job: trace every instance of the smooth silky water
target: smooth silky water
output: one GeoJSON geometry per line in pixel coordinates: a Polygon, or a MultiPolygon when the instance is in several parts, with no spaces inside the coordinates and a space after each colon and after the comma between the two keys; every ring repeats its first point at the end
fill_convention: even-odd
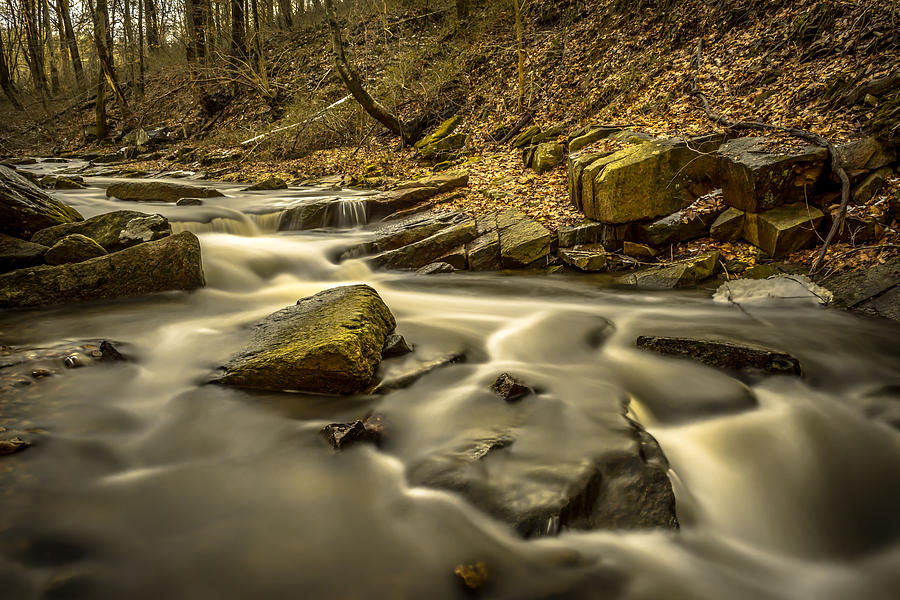
{"type": "Polygon", "coordinates": [[[464,596],[452,568],[482,560],[489,566],[489,598],[759,599],[895,599],[900,597],[900,435],[865,415],[866,399],[878,396],[890,409],[900,405],[900,327],[810,306],[738,307],[713,303],[709,290],[657,293],[614,290],[592,277],[465,274],[426,277],[370,271],[362,261],[336,262],[341,250],[366,238],[362,229],[275,233],[279,211],[323,191],[240,192],[236,185],[217,184],[227,196],[198,207],[125,203],[107,199],[98,187],[55,194],[88,216],[121,208],[163,213],[178,230],[195,230],[201,239],[207,287],[196,292],[164,294],[133,300],[0,313],[0,342],[37,347],[67,339],[115,339],[132,361],[71,371],[39,381],[15,395],[15,418],[44,432],[26,452],[0,459],[0,597],[37,598],[51,585],[86,598],[452,598],[464,596]],[[632,410],[659,442],[671,465],[681,530],[629,532],[562,530],[559,535],[526,540],[454,494],[408,485],[407,468],[503,410],[537,416],[547,431],[522,452],[555,454],[561,444],[577,452],[598,430],[594,418],[610,398],[633,398],[632,410]],[[420,358],[465,349],[469,360],[432,373],[408,388],[375,399],[250,392],[206,384],[210,376],[245,340],[254,321],[327,287],[369,283],[382,295],[420,358]],[[804,378],[767,377],[750,381],[760,407],[744,413],[674,422],[655,417],[654,407],[693,399],[727,397],[742,384],[716,370],[639,351],[634,338],[642,334],[723,336],[770,345],[796,355],[804,366],[804,378]],[[318,434],[324,424],[356,419],[374,408],[384,415],[388,428],[384,447],[356,446],[337,455],[318,434]],[[499,372],[511,371],[544,391],[514,406],[485,400],[483,390],[499,372]],[[614,325],[612,336],[599,348],[583,343],[584,334],[604,318],[614,325]]]}

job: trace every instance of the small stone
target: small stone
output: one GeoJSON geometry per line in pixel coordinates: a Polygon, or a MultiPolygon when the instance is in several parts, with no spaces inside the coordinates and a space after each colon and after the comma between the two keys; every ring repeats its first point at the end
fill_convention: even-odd
{"type": "Polygon", "coordinates": [[[59,265],[73,263],[79,263],[94,258],[108,254],[102,246],[92,239],[86,236],[79,234],[71,234],[66,236],[49,248],[44,256],[45,262],[50,265],[59,265]]]}
{"type": "Polygon", "coordinates": [[[401,356],[412,352],[413,351],[403,336],[395,333],[396,334],[390,334],[386,339],[382,352],[382,358],[389,358],[401,356]]]}
{"type": "Polygon", "coordinates": [[[455,567],[454,573],[469,590],[478,590],[483,588],[488,578],[488,571],[486,563],[480,561],[474,564],[461,564],[455,567]]]}
{"type": "Polygon", "coordinates": [[[40,379],[54,375],[53,372],[47,369],[36,369],[32,371],[31,376],[35,379],[40,379]]]}
{"type": "Polygon", "coordinates": [[[247,187],[242,191],[269,191],[274,190],[287,189],[288,185],[283,179],[276,177],[271,177],[247,187]]]}
{"type": "Polygon", "coordinates": [[[377,413],[371,413],[362,419],[349,423],[333,423],[326,426],[320,431],[333,448],[340,451],[346,447],[361,442],[377,444],[381,442],[383,431],[383,417],[377,413]]]}
{"type": "Polygon", "coordinates": [[[63,361],[64,366],[68,369],[74,369],[84,367],[86,363],[85,357],[80,354],[77,353],[69,355],[63,361]]]}
{"type": "Polygon", "coordinates": [[[185,197],[187,198],[181,198],[176,202],[176,206],[198,206],[203,205],[203,199],[198,198],[185,197]]]}
{"type": "Polygon", "coordinates": [[[30,443],[18,437],[10,439],[0,440],[0,456],[13,454],[25,449],[31,445],[30,443]]]}
{"type": "Polygon", "coordinates": [[[513,402],[519,400],[532,393],[534,391],[523,382],[508,373],[502,373],[491,386],[491,390],[500,397],[504,399],[508,402],[513,402]]]}
{"type": "Polygon", "coordinates": [[[426,275],[450,273],[455,271],[454,267],[448,263],[444,262],[434,262],[436,263],[431,263],[420,268],[416,271],[416,274],[421,275],[426,275]]]}
{"type": "Polygon", "coordinates": [[[558,250],[558,257],[566,264],[581,271],[592,272],[600,272],[608,270],[608,255],[601,245],[587,245],[585,246],[579,246],[569,249],[562,249],[558,250]]]}
{"type": "Polygon", "coordinates": [[[658,254],[654,249],[647,245],[626,241],[623,244],[623,254],[636,258],[653,258],[658,254]]]}
{"type": "Polygon", "coordinates": [[[171,226],[166,218],[158,214],[141,217],[137,217],[130,220],[125,226],[119,234],[119,241],[122,246],[131,246],[141,243],[158,240],[171,235],[171,226]]]}

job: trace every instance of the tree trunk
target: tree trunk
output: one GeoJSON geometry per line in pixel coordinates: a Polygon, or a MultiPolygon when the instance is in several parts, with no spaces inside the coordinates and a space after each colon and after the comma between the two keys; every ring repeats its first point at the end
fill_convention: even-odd
{"type": "Polygon", "coordinates": [[[521,11],[522,4],[522,0],[513,0],[515,8],[515,21],[518,61],[518,91],[517,112],[522,113],[524,106],[525,82],[525,53],[523,41],[523,31],[521,11]]]}
{"type": "Polygon", "coordinates": [[[469,4],[468,0],[456,0],[456,6],[457,16],[459,20],[464,20],[468,18],[469,14],[469,4]]]}
{"type": "Polygon", "coordinates": [[[412,143],[409,132],[399,118],[378,102],[365,90],[359,77],[347,61],[341,36],[341,30],[336,18],[333,0],[325,0],[324,4],[329,28],[331,32],[333,48],[333,56],[335,68],[345,86],[368,114],[382,124],[389,130],[400,137],[404,145],[412,143]]]}
{"type": "Polygon", "coordinates": [[[146,38],[150,53],[155,54],[160,50],[160,43],[158,17],[156,6],[154,0],[143,0],[144,4],[146,19],[146,38]]]}
{"type": "Polygon", "coordinates": [[[293,17],[292,13],[291,0],[278,0],[279,9],[283,27],[290,30],[293,26],[293,17]]]}
{"type": "Polygon", "coordinates": [[[26,48],[26,61],[30,70],[35,88],[42,98],[46,98],[49,90],[44,67],[44,54],[38,26],[37,11],[34,0],[22,0],[21,5],[25,28],[26,48]]]}
{"type": "Polygon", "coordinates": [[[57,55],[57,44],[53,36],[53,28],[51,23],[49,5],[49,0],[41,0],[44,25],[44,39],[48,52],[48,60],[51,79],[51,89],[53,95],[58,95],[60,88],[60,84],[57,55]]]}
{"type": "Polygon", "coordinates": [[[137,9],[138,59],[139,73],[138,92],[142,98],[144,94],[145,78],[145,70],[144,57],[145,53],[144,34],[144,4],[142,0],[138,0],[137,9]]]}
{"type": "Polygon", "coordinates": [[[10,73],[3,44],[2,34],[0,34],[0,85],[13,106],[18,110],[23,110],[23,107],[18,97],[18,93],[13,83],[10,78],[10,73]]]}
{"type": "Polygon", "coordinates": [[[125,42],[124,57],[128,65],[129,79],[133,87],[136,83],[135,61],[134,58],[134,46],[132,22],[131,11],[131,0],[123,0],[123,21],[125,42]]]}
{"type": "Polygon", "coordinates": [[[105,77],[124,113],[128,111],[127,103],[119,85],[115,70],[112,52],[111,53],[112,39],[109,27],[107,0],[97,0],[92,15],[93,19],[95,44],[100,65],[100,71],[105,77]]]}
{"type": "Polygon", "coordinates": [[[97,136],[98,140],[102,140],[108,136],[108,129],[105,106],[105,87],[106,83],[104,77],[103,70],[98,70],[97,91],[95,110],[95,120],[97,131],[97,136]]]}
{"type": "Polygon", "coordinates": [[[268,89],[267,71],[263,50],[258,0],[250,0],[253,14],[253,19],[255,31],[254,36],[254,49],[256,62],[258,66],[258,74],[262,81],[262,84],[265,89],[268,89]]]}
{"type": "Polygon", "coordinates": [[[230,0],[231,18],[231,55],[235,62],[240,61],[246,61],[247,57],[246,32],[246,21],[243,0],[230,0]]]}
{"type": "Polygon", "coordinates": [[[57,0],[57,10],[63,23],[65,34],[66,45],[70,62],[74,73],[77,86],[80,92],[85,89],[85,79],[79,50],[72,23],[69,5],[69,0],[57,0]]]}

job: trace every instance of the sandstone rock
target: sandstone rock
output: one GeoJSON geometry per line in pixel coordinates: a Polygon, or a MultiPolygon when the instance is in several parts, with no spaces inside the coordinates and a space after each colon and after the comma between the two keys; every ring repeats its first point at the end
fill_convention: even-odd
{"type": "Polygon", "coordinates": [[[421,186],[388,191],[366,199],[370,218],[375,221],[402,210],[408,209],[435,196],[439,193],[437,186],[421,186]]]}
{"type": "Polygon", "coordinates": [[[458,212],[448,212],[444,213],[416,215],[378,229],[374,239],[349,249],[342,255],[341,259],[358,258],[365,255],[393,250],[421,241],[436,233],[453,225],[469,220],[468,216],[458,212]]]}
{"type": "Polygon", "coordinates": [[[152,181],[133,181],[116,183],[108,187],[106,193],[107,197],[113,197],[126,201],[151,202],[163,202],[176,203],[179,199],[187,197],[196,198],[205,198],[220,197],[224,195],[214,188],[175,183],[152,181]]]}
{"type": "Polygon", "coordinates": [[[70,234],[80,234],[92,239],[109,252],[114,252],[147,241],[157,240],[171,235],[172,230],[168,220],[160,215],[149,215],[138,211],[122,210],[102,214],[80,222],[63,224],[41,230],[32,237],[33,242],[49,246],[53,245],[70,234]],[[130,231],[122,237],[126,230],[130,231]]]}
{"type": "Polygon", "coordinates": [[[565,264],[582,271],[591,272],[602,272],[607,270],[608,266],[608,257],[606,251],[601,247],[577,246],[573,248],[560,249],[557,254],[565,264]]]}
{"type": "Polygon", "coordinates": [[[639,239],[653,246],[664,246],[693,239],[707,235],[711,225],[718,216],[718,212],[694,213],[687,215],[683,211],[678,211],[661,219],[648,223],[639,224],[635,226],[635,232],[639,239]]]}
{"type": "Polygon", "coordinates": [[[641,259],[652,259],[658,254],[654,249],[649,246],[632,242],[626,241],[623,244],[623,253],[628,256],[641,259]]]}
{"type": "Polygon", "coordinates": [[[599,140],[621,131],[620,129],[611,127],[591,127],[589,130],[570,140],[568,147],[570,152],[576,152],[589,145],[599,140]]]}
{"type": "Polygon", "coordinates": [[[616,281],[617,284],[637,287],[644,289],[668,289],[695,285],[710,277],[714,274],[719,255],[717,251],[695,257],[658,266],[650,267],[619,277],[616,281]]]}
{"type": "Polygon", "coordinates": [[[525,266],[547,256],[550,252],[552,237],[549,231],[540,224],[515,210],[511,209],[497,216],[497,222],[500,247],[501,263],[504,268],[513,268],[525,266]]]}
{"type": "Polygon", "coordinates": [[[203,200],[199,198],[189,198],[180,198],[176,203],[177,206],[198,206],[203,205],[203,200]]]}
{"type": "Polygon", "coordinates": [[[710,228],[710,236],[716,240],[730,242],[735,241],[740,238],[743,232],[745,217],[744,211],[731,207],[717,217],[710,228]]]}
{"type": "Polygon", "coordinates": [[[399,183],[394,189],[401,190],[419,188],[437,188],[437,193],[443,193],[459,187],[463,187],[468,186],[469,176],[468,172],[460,170],[447,171],[413,180],[399,183]]]}
{"type": "Polygon", "coordinates": [[[812,195],[813,189],[820,180],[824,172],[828,155],[827,149],[815,146],[808,146],[802,151],[790,153],[777,152],[766,149],[764,144],[765,138],[757,137],[731,139],[718,149],[720,175],[724,201],[729,206],[751,213],[758,213],[783,205],[801,201],[812,195]]]}
{"type": "Polygon", "coordinates": [[[532,169],[539,175],[552,170],[562,162],[564,151],[562,144],[555,142],[547,142],[537,145],[533,160],[530,163],[532,169]]]}
{"type": "Polygon", "coordinates": [[[889,167],[885,167],[875,171],[869,175],[853,188],[851,195],[853,203],[859,205],[865,204],[875,197],[882,189],[887,182],[887,179],[893,174],[893,170],[889,167]]]}
{"type": "Polygon", "coordinates": [[[756,345],[743,343],[739,344],[729,341],[721,341],[676,337],[642,336],[637,338],[637,347],[666,355],[689,358],[710,366],[731,370],[757,372],[773,374],[801,375],[800,361],[788,354],[756,345]]]}
{"type": "Polygon", "coordinates": [[[292,390],[336,394],[350,394],[360,392],[368,386],[381,360],[381,353],[386,337],[395,327],[394,317],[375,290],[365,285],[353,285],[329,289],[269,315],[255,328],[249,341],[225,366],[225,372],[216,382],[234,386],[274,390],[292,390]]]}
{"type": "Polygon", "coordinates": [[[45,262],[50,265],[59,265],[71,263],[78,263],[107,254],[107,251],[95,241],[90,238],[80,234],[70,234],[61,239],[48,249],[44,256],[45,262]]]}
{"type": "Polygon", "coordinates": [[[582,176],[585,169],[593,163],[612,154],[611,152],[596,153],[578,152],[580,153],[570,152],[567,162],[567,168],[568,176],[567,181],[569,200],[574,208],[581,211],[583,204],[583,193],[582,176]]]}
{"type": "Polygon", "coordinates": [[[511,148],[520,148],[532,143],[533,138],[541,132],[541,128],[535,124],[525,129],[514,138],[510,144],[511,148]]]}
{"type": "Polygon", "coordinates": [[[565,130],[565,126],[557,124],[550,127],[533,136],[530,142],[531,144],[538,145],[545,142],[556,142],[563,134],[565,130]]]}
{"type": "Polygon", "coordinates": [[[267,191],[287,189],[288,185],[284,180],[278,177],[271,177],[247,187],[242,191],[267,191]]]}
{"type": "Polygon", "coordinates": [[[183,232],[163,239],[138,245],[124,250],[78,263],[27,268],[0,275],[0,308],[17,308],[137,296],[163,291],[195,289],[205,284],[202,268],[199,241],[193,233],[183,232]]]}
{"type": "Polygon", "coordinates": [[[463,134],[452,134],[421,147],[417,149],[420,156],[428,159],[445,160],[462,150],[465,146],[467,141],[467,135],[463,134]]]}
{"type": "Polygon", "coordinates": [[[713,158],[705,152],[703,143],[698,149],[676,140],[661,140],[632,146],[600,159],[586,166],[581,174],[582,210],[588,218],[606,223],[624,223],[649,219],[673,213],[713,188],[711,181],[714,165],[713,158]]]}
{"type": "MultiPolygon", "coordinates": [[[[496,217],[488,218],[493,222],[493,226],[478,237],[466,245],[469,268],[474,271],[484,271],[499,270],[502,266],[500,254],[500,241],[499,234],[496,228],[496,217]]],[[[482,227],[477,227],[481,231],[482,227]]],[[[486,218],[478,219],[481,221],[486,218]]]]}
{"type": "Polygon", "coordinates": [[[746,213],[743,236],[746,241],[760,248],[773,258],[778,258],[806,247],[813,241],[816,229],[824,217],[823,213],[818,209],[801,203],[797,203],[772,209],[760,214],[746,213]]]}
{"type": "Polygon", "coordinates": [[[83,220],[82,216],[74,209],[50,197],[32,182],[8,167],[0,165],[0,233],[24,239],[30,238],[37,231],[57,224],[83,220]]]}
{"type": "Polygon", "coordinates": [[[841,159],[844,169],[852,179],[856,179],[863,174],[870,171],[876,171],[897,161],[897,153],[895,149],[889,148],[873,137],[866,137],[838,146],[837,152],[841,159]]]}
{"type": "Polygon", "coordinates": [[[453,265],[446,262],[435,262],[424,266],[416,270],[416,274],[421,275],[426,275],[452,273],[456,270],[453,265]]]}
{"type": "Polygon", "coordinates": [[[437,153],[436,146],[442,141],[452,135],[462,121],[462,115],[456,115],[446,120],[432,133],[419,140],[414,146],[423,156],[430,156],[437,153]]]}
{"type": "Polygon", "coordinates": [[[418,269],[433,262],[458,247],[474,240],[477,236],[477,228],[474,220],[468,219],[442,229],[425,238],[393,250],[390,250],[369,259],[370,263],[380,268],[409,269],[418,269]]]}
{"type": "Polygon", "coordinates": [[[508,373],[502,373],[491,385],[491,390],[498,396],[509,402],[514,402],[523,398],[528,395],[533,393],[532,388],[508,373]]]}
{"type": "Polygon", "coordinates": [[[33,266],[39,265],[44,262],[44,255],[49,248],[43,245],[30,242],[2,234],[0,234],[0,273],[33,266]]]}

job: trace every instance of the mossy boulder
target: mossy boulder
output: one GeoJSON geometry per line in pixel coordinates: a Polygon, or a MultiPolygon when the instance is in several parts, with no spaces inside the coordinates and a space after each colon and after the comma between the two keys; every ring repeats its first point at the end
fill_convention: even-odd
{"type": "Polygon", "coordinates": [[[532,125],[524,130],[516,136],[510,144],[512,148],[521,148],[533,143],[533,138],[541,133],[541,128],[536,125],[532,125]]]}
{"type": "Polygon", "coordinates": [[[589,145],[595,142],[608,137],[621,131],[619,128],[596,126],[591,126],[578,132],[580,135],[571,138],[568,147],[570,152],[576,152],[589,145]]]}
{"type": "Polygon", "coordinates": [[[564,149],[563,145],[557,142],[545,142],[537,146],[530,164],[532,169],[539,175],[554,169],[563,161],[564,149]]]}
{"type": "Polygon", "coordinates": [[[766,138],[758,137],[731,139],[718,149],[720,179],[724,201],[728,206],[749,212],[758,213],[783,205],[802,201],[811,196],[822,178],[828,157],[827,149],[815,146],[808,146],[798,151],[775,152],[766,147],[766,138]]]}
{"type": "Polygon", "coordinates": [[[80,234],[72,234],[64,237],[49,248],[44,256],[45,262],[50,265],[58,265],[72,263],[77,263],[101,256],[106,255],[107,251],[95,241],[90,238],[80,234]]]}
{"type": "Polygon", "coordinates": [[[462,115],[456,115],[442,122],[435,131],[419,140],[414,146],[416,149],[420,150],[438,141],[447,137],[453,133],[462,121],[462,115]]]}
{"type": "Polygon", "coordinates": [[[43,245],[30,242],[2,234],[0,234],[0,273],[23,268],[40,265],[44,262],[43,256],[49,248],[43,245]]]}
{"type": "Polygon", "coordinates": [[[199,240],[192,232],[184,232],[156,241],[141,244],[82,262],[52,266],[40,266],[17,270],[0,275],[0,308],[19,308],[137,296],[158,292],[176,290],[191,290],[205,285],[199,240]]]}
{"type": "Polygon", "coordinates": [[[23,239],[28,239],[39,230],[59,224],[83,220],[81,214],[73,208],[49,196],[34,183],[8,167],[0,165],[0,233],[23,239]]]}
{"type": "Polygon", "coordinates": [[[709,278],[714,274],[719,257],[719,252],[710,252],[699,256],[639,270],[622,276],[616,280],[616,284],[637,287],[643,289],[670,289],[695,285],[709,278]]]}
{"type": "Polygon", "coordinates": [[[745,216],[745,212],[732,207],[720,214],[712,224],[710,228],[710,236],[716,240],[730,242],[739,239],[743,231],[745,216]]]}
{"type": "Polygon", "coordinates": [[[619,224],[651,219],[678,211],[696,198],[712,189],[715,161],[705,148],[676,140],[658,140],[629,147],[584,165],[579,181],[573,181],[573,185],[581,185],[581,209],[588,218],[605,223],[619,224]]]}
{"type": "Polygon", "coordinates": [[[333,288],[300,300],[296,304],[273,313],[256,326],[249,341],[224,367],[224,373],[217,381],[226,385],[271,390],[293,390],[333,394],[349,394],[361,392],[368,387],[382,358],[382,351],[386,338],[396,327],[394,316],[375,290],[365,284],[333,288]]]}
{"type": "Polygon", "coordinates": [[[461,122],[462,117],[458,115],[445,121],[432,133],[428,135],[414,145],[415,149],[421,157],[431,159],[445,159],[464,148],[467,138],[466,134],[458,134],[454,133],[461,122]]]}
{"type": "Polygon", "coordinates": [[[187,197],[194,198],[202,198],[223,197],[222,193],[215,188],[176,183],[153,181],[131,181],[116,183],[107,188],[106,195],[125,201],[150,202],[161,202],[176,203],[179,199],[187,197]]]}
{"type": "Polygon", "coordinates": [[[512,209],[497,215],[501,262],[503,267],[508,268],[523,267],[547,256],[551,250],[552,235],[544,226],[516,210],[512,209]]]}
{"type": "Polygon", "coordinates": [[[41,230],[32,237],[32,242],[48,246],[52,246],[65,237],[74,234],[79,234],[92,239],[110,253],[144,242],[157,240],[171,235],[172,231],[169,221],[160,215],[149,215],[138,211],[120,210],[95,216],[80,222],[63,224],[41,230]]]}
{"type": "Polygon", "coordinates": [[[244,191],[269,191],[287,189],[288,187],[287,183],[282,179],[278,177],[271,177],[258,182],[244,189],[244,191]]]}
{"type": "Polygon", "coordinates": [[[824,217],[822,211],[814,207],[810,207],[801,202],[769,210],[763,213],[746,213],[743,235],[745,240],[763,250],[772,258],[779,258],[808,246],[814,239],[816,230],[824,217]]]}

